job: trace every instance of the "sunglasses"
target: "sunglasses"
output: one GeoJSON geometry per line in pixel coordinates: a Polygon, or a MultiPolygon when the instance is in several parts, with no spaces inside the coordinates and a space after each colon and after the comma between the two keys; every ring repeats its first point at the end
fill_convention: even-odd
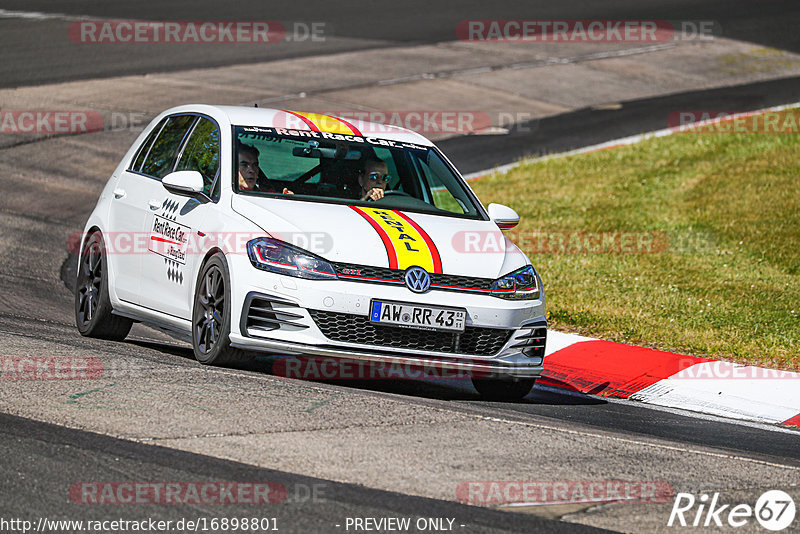
{"type": "Polygon", "coordinates": [[[378,172],[368,172],[367,175],[368,179],[375,181],[381,181],[388,182],[391,178],[392,177],[388,174],[382,174],[378,172]]]}

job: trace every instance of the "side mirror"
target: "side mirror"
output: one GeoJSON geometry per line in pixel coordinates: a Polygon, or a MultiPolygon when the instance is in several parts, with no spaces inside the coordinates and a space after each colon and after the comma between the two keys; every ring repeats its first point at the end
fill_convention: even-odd
{"type": "Polygon", "coordinates": [[[204,182],[202,175],[197,171],[185,170],[171,173],[162,178],[162,185],[169,192],[177,195],[193,197],[203,192],[204,182]]]}
{"type": "Polygon", "coordinates": [[[501,230],[507,230],[515,227],[518,225],[520,218],[518,214],[511,208],[502,204],[490,203],[488,206],[488,213],[492,221],[496,223],[501,230]]]}

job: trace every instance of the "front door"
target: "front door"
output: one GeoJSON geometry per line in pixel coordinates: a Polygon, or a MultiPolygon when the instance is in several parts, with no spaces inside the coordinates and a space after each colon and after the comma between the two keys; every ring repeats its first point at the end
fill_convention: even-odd
{"type": "MultiPolygon", "coordinates": [[[[149,205],[154,207],[145,218],[145,232],[149,234],[149,247],[142,257],[141,305],[190,321],[194,288],[193,274],[202,258],[199,244],[212,222],[218,208],[215,200],[189,198],[168,192],[160,182],[154,182],[149,191],[149,205]]],[[[192,170],[200,172],[204,178],[205,186],[204,193],[210,198],[217,199],[219,191],[220,132],[215,122],[205,117],[198,117],[187,139],[177,154],[174,170],[192,170]]]]}

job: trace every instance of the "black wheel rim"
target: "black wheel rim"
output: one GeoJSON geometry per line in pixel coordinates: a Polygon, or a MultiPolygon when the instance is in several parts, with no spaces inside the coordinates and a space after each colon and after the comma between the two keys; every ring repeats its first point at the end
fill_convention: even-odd
{"type": "Polygon", "coordinates": [[[198,294],[197,319],[195,329],[195,338],[197,346],[201,353],[206,354],[212,350],[217,343],[220,337],[225,309],[225,291],[223,274],[218,267],[214,266],[205,272],[198,294]]]}
{"type": "Polygon", "coordinates": [[[97,240],[92,240],[88,245],[82,257],[81,270],[81,282],[78,288],[78,311],[80,321],[84,324],[88,324],[96,315],[99,302],[102,280],[103,262],[101,249],[97,240]]]}

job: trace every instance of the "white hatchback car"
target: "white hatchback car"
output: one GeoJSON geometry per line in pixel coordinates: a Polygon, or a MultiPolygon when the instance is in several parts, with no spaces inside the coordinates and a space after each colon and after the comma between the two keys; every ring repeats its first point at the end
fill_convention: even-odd
{"type": "Polygon", "coordinates": [[[311,355],[432,366],[469,372],[477,391],[492,398],[520,398],[528,394],[542,370],[546,336],[545,300],[541,282],[529,259],[501,233],[520,220],[512,209],[493,203],[486,210],[448,159],[425,137],[401,128],[308,113],[254,108],[194,105],[165,110],[143,131],[111,176],[85,226],[78,268],[75,305],[77,327],[83,335],[122,340],[136,321],[191,339],[196,359],[205,364],[226,364],[258,351],[284,355],[311,355]]]}

